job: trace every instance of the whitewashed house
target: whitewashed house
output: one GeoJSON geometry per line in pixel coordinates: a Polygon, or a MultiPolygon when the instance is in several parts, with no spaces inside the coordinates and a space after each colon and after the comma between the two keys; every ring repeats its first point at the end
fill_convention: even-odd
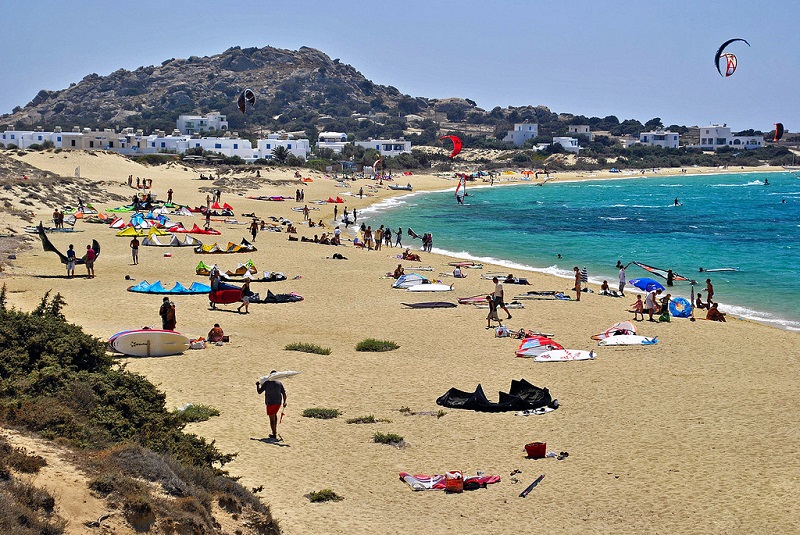
{"type": "Polygon", "coordinates": [[[639,133],[639,143],[644,145],[653,146],[658,146],[664,148],[679,148],[679,133],[661,130],[654,130],[656,131],[644,132],[639,133]]]}
{"type": "Polygon", "coordinates": [[[0,135],[0,142],[7,147],[13,145],[20,149],[26,149],[33,145],[39,145],[48,141],[53,143],[56,148],[60,148],[62,139],[60,127],[56,127],[54,132],[45,132],[41,130],[31,131],[7,130],[0,135]]]}
{"type": "Polygon", "coordinates": [[[346,133],[332,132],[323,132],[319,134],[317,145],[317,148],[327,148],[332,150],[336,153],[341,153],[344,147],[348,142],[346,133]]]}
{"type": "MultiPolygon", "coordinates": [[[[217,153],[227,157],[237,156],[248,162],[252,162],[259,158],[259,153],[257,149],[253,149],[252,144],[249,140],[231,136],[221,137],[200,137],[194,136],[190,137],[185,136],[177,141],[176,148],[176,152],[183,154],[189,149],[201,149],[205,151],[217,153]]],[[[156,138],[155,143],[171,142],[171,137],[169,138],[156,138]]]]}
{"type": "Polygon", "coordinates": [[[360,146],[369,149],[377,150],[381,156],[390,157],[395,157],[405,153],[411,153],[412,145],[411,141],[407,141],[402,138],[398,140],[388,139],[389,140],[379,139],[353,142],[356,146],[360,146]]]}
{"type": "Polygon", "coordinates": [[[514,129],[507,131],[507,134],[502,141],[507,143],[511,143],[517,146],[523,145],[526,140],[534,138],[538,136],[538,124],[526,123],[519,123],[514,125],[514,129]]]}
{"type": "Polygon", "coordinates": [[[286,147],[289,152],[296,157],[305,160],[311,151],[309,140],[304,138],[295,139],[293,135],[283,135],[277,134],[269,134],[266,139],[259,139],[257,142],[257,152],[260,158],[269,160],[273,158],[273,153],[274,149],[280,146],[286,147]]]}
{"type": "Polygon", "coordinates": [[[764,147],[764,139],[763,135],[744,136],[736,136],[731,133],[731,128],[724,125],[708,125],[710,126],[700,127],[700,141],[699,148],[706,150],[717,150],[722,147],[728,146],[737,149],[743,149],[748,150],[760,148],[764,147]]]}
{"type": "Polygon", "coordinates": [[[573,136],[579,135],[587,137],[589,142],[593,141],[593,135],[590,129],[590,125],[568,125],[568,135],[573,136]]]}
{"type": "Polygon", "coordinates": [[[567,137],[553,137],[553,145],[557,144],[561,145],[564,150],[571,153],[578,153],[580,149],[579,144],[577,138],[567,137]]]}
{"type": "Polygon", "coordinates": [[[177,121],[177,128],[182,134],[191,135],[214,130],[217,131],[228,131],[228,123],[226,117],[218,112],[212,112],[205,116],[191,115],[180,115],[177,121]]]}

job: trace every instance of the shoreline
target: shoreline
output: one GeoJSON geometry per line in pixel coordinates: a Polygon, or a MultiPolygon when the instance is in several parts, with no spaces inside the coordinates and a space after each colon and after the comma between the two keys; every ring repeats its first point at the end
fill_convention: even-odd
{"type": "MultiPolygon", "coordinates": [[[[486,256],[465,251],[457,251],[434,247],[434,253],[456,260],[468,260],[503,269],[540,273],[567,280],[572,278],[571,271],[555,267],[555,263],[545,267],[538,267],[508,259],[486,256]]],[[[739,320],[751,321],[767,326],[792,332],[800,332],[800,322],[796,319],[786,318],[768,310],[747,307],[736,303],[727,303],[723,310],[732,316],[737,316],[739,320]]],[[[701,177],[725,174],[786,173],[786,170],[771,168],[766,171],[753,168],[742,171],[721,170],[717,172],[682,173],[678,172],[666,174],[638,176],[584,177],[571,178],[555,182],[551,179],[547,182],[559,184],[575,183],[591,181],[656,179],[665,176],[701,177]]],[[[364,214],[367,220],[376,219],[381,212],[397,210],[403,200],[427,194],[446,193],[454,188],[432,189],[387,197],[359,210],[359,214],[364,214]]],[[[486,183],[468,183],[468,189],[489,189],[495,187],[522,187],[539,186],[543,182],[533,183],[523,180],[490,185],[486,183]]],[[[603,279],[613,279],[614,273],[603,277],[590,277],[589,283],[599,286],[603,279]]],[[[646,293],[628,285],[627,291],[633,294],[646,293]]],[[[358,227],[351,227],[351,235],[356,235],[358,227]]],[[[698,277],[703,278],[702,272],[698,277]]]]}

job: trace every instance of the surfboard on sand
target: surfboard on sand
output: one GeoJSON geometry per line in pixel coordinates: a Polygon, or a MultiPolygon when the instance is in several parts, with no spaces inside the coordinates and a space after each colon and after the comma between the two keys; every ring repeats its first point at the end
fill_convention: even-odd
{"type": "Polygon", "coordinates": [[[300,373],[299,371],[287,370],[285,371],[280,371],[276,372],[263,376],[258,379],[259,382],[262,386],[266,381],[278,380],[291,377],[296,375],[300,373]]]}
{"type": "Polygon", "coordinates": [[[173,331],[147,329],[145,330],[134,330],[115,335],[111,344],[115,350],[128,356],[154,357],[178,354],[188,349],[189,345],[189,339],[180,333],[173,331]]]}
{"type": "Polygon", "coordinates": [[[601,339],[598,343],[598,345],[603,346],[638,345],[652,345],[658,342],[657,337],[650,338],[648,337],[637,335],[617,335],[601,339]]]}
{"type": "Polygon", "coordinates": [[[596,353],[590,351],[574,350],[555,350],[546,352],[534,357],[534,362],[559,362],[583,360],[591,360],[597,357],[596,353]]]}
{"type": "Polygon", "coordinates": [[[450,285],[434,283],[429,284],[418,284],[410,287],[405,291],[412,292],[437,292],[452,291],[454,286],[450,285]]]}

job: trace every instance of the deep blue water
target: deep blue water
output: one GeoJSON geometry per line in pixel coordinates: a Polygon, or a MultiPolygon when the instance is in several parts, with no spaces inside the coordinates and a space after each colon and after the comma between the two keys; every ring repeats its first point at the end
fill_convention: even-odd
{"type": "MultiPolygon", "coordinates": [[[[452,191],[414,194],[382,203],[360,213],[360,219],[369,219],[373,227],[381,224],[434,234],[434,249],[447,254],[506,265],[516,274],[528,269],[570,277],[572,266],[587,266],[592,281],[608,280],[613,289],[617,280],[616,262],[634,260],[676,272],[698,281],[701,292],[706,278],[711,277],[721,309],[736,315],[800,330],[800,309],[797,305],[797,278],[800,273],[800,178],[789,172],[657,176],[596,181],[549,183],[540,188],[529,183],[510,186],[478,186],[468,183],[467,206],[458,206],[452,191]],[[731,267],[741,268],[738,273],[699,273],[699,268],[731,267]],[[683,206],[673,206],[676,197],[683,206]]],[[[628,279],[651,275],[633,265],[628,270],[628,279]]],[[[690,287],[687,283],[677,283],[673,294],[689,296],[690,287]]],[[[405,235],[402,242],[420,249],[420,242],[405,235]]]]}

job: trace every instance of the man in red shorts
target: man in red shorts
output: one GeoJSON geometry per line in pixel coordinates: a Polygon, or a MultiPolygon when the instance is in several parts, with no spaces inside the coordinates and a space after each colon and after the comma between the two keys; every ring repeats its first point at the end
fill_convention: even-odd
{"type": "MultiPolygon", "coordinates": [[[[256,384],[258,394],[264,393],[265,397],[266,411],[269,418],[272,433],[270,435],[270,439],[277,439],[278,412],[281,407],[281,403],[285,408],[287,396],[282,382],[278,380],[269,380],[262,383],[258,380],[256,384]]],[[[274,369],[270,374],[277,372],[274,369]]]]}

